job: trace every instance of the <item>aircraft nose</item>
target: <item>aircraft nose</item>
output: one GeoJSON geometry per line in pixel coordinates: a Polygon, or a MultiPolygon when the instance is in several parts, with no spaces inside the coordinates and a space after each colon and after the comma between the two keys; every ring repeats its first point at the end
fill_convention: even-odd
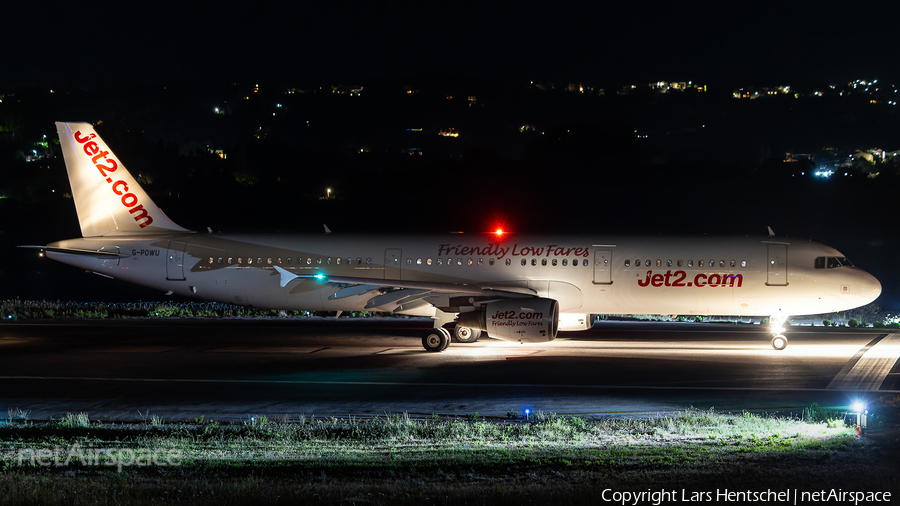
{"type": "Polygon", "coordinates": [[[863,272],[864,275],[862,281],[863,286],[862,291],[863,296],[868,298],[870,302],[873,301],[879,297],[882,291],[882,285],[876,278],[867,272],[863,272]]]}

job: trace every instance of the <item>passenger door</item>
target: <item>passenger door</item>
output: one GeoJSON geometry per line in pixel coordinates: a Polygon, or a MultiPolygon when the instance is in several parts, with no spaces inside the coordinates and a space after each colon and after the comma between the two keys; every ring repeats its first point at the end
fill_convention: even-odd
{"type": "Polygon", "coordinates": [[[612,254],[611,250],[595,250],[594,257],[593,284],[611,284],[612,282],[611,278],[612,254]]]}
{"type": "Polygon", "coordinates": [[[185,280],[183,269],[184,261],[184,255],[185,243],[180,241],[169,241],[166,266],[167,280],[185,280]]]}
{"type": "Polygon", "coordinates": [[[768,244],[768,250],[767,273],[767,286],[788,286],[787,271],[787,245],[783,244],[768,244]]]}

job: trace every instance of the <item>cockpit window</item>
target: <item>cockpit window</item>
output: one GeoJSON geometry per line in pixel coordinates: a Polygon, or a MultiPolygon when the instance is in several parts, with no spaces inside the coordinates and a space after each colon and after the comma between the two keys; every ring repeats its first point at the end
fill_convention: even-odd
{"type": "Polygon", "coordinates": [[[824,268],[830,269],[844,266],[845,267],[853,267],[853,264],[845,257],[817,257],[815,260],[815,268],[819,269],[824,268]]]}

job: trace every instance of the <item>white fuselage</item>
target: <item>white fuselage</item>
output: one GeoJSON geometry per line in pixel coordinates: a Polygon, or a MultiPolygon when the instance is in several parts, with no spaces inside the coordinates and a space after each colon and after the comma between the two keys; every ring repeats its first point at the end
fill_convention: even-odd
{"type": "Polygon", "coordinates": [[[855,267],[816,268],[816,258],[844,257],[838,251],[819,243],[778,238],[706,237],[503,236],[458,234],[441,236],[239,235],[191,233],[70,239],[48,245],[50,258],[119,279],[198,299],[266,308],[343,311],[376,310],[426,315],[432,306],[450,312],[464,311],[469,304],[487,297],[452,297],[452,286],[505,290],[558,300],[561,313],[744,315],[753,316],[818,314],[845,310],[869,303],[879,296],[882,287],[874,277],[855,267]],[[379,286],[417,287],[426,292],[433,283],[446,289],[419,295],[420,304],[404,304],[402,299],[387,296],[379,286]],[[363,282],[324,282],[300,277],[283,285],[277,268],[301,276],[321,273],[331,279],[394,280],[398,283],[373,283],[369,290],[363,282]],[[54,252],[51,248],[117,252],[119,256],[101,257],[54,252]]]}

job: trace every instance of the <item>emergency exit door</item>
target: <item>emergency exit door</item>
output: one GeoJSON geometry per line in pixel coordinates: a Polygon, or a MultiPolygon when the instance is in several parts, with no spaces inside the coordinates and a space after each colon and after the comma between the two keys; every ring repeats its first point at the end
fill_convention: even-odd
{"type": "Polygon", "coordinates": [[[401,280],[401,249],[385,249],[384,270],[384,279],[391,280],[401,280]]]}

